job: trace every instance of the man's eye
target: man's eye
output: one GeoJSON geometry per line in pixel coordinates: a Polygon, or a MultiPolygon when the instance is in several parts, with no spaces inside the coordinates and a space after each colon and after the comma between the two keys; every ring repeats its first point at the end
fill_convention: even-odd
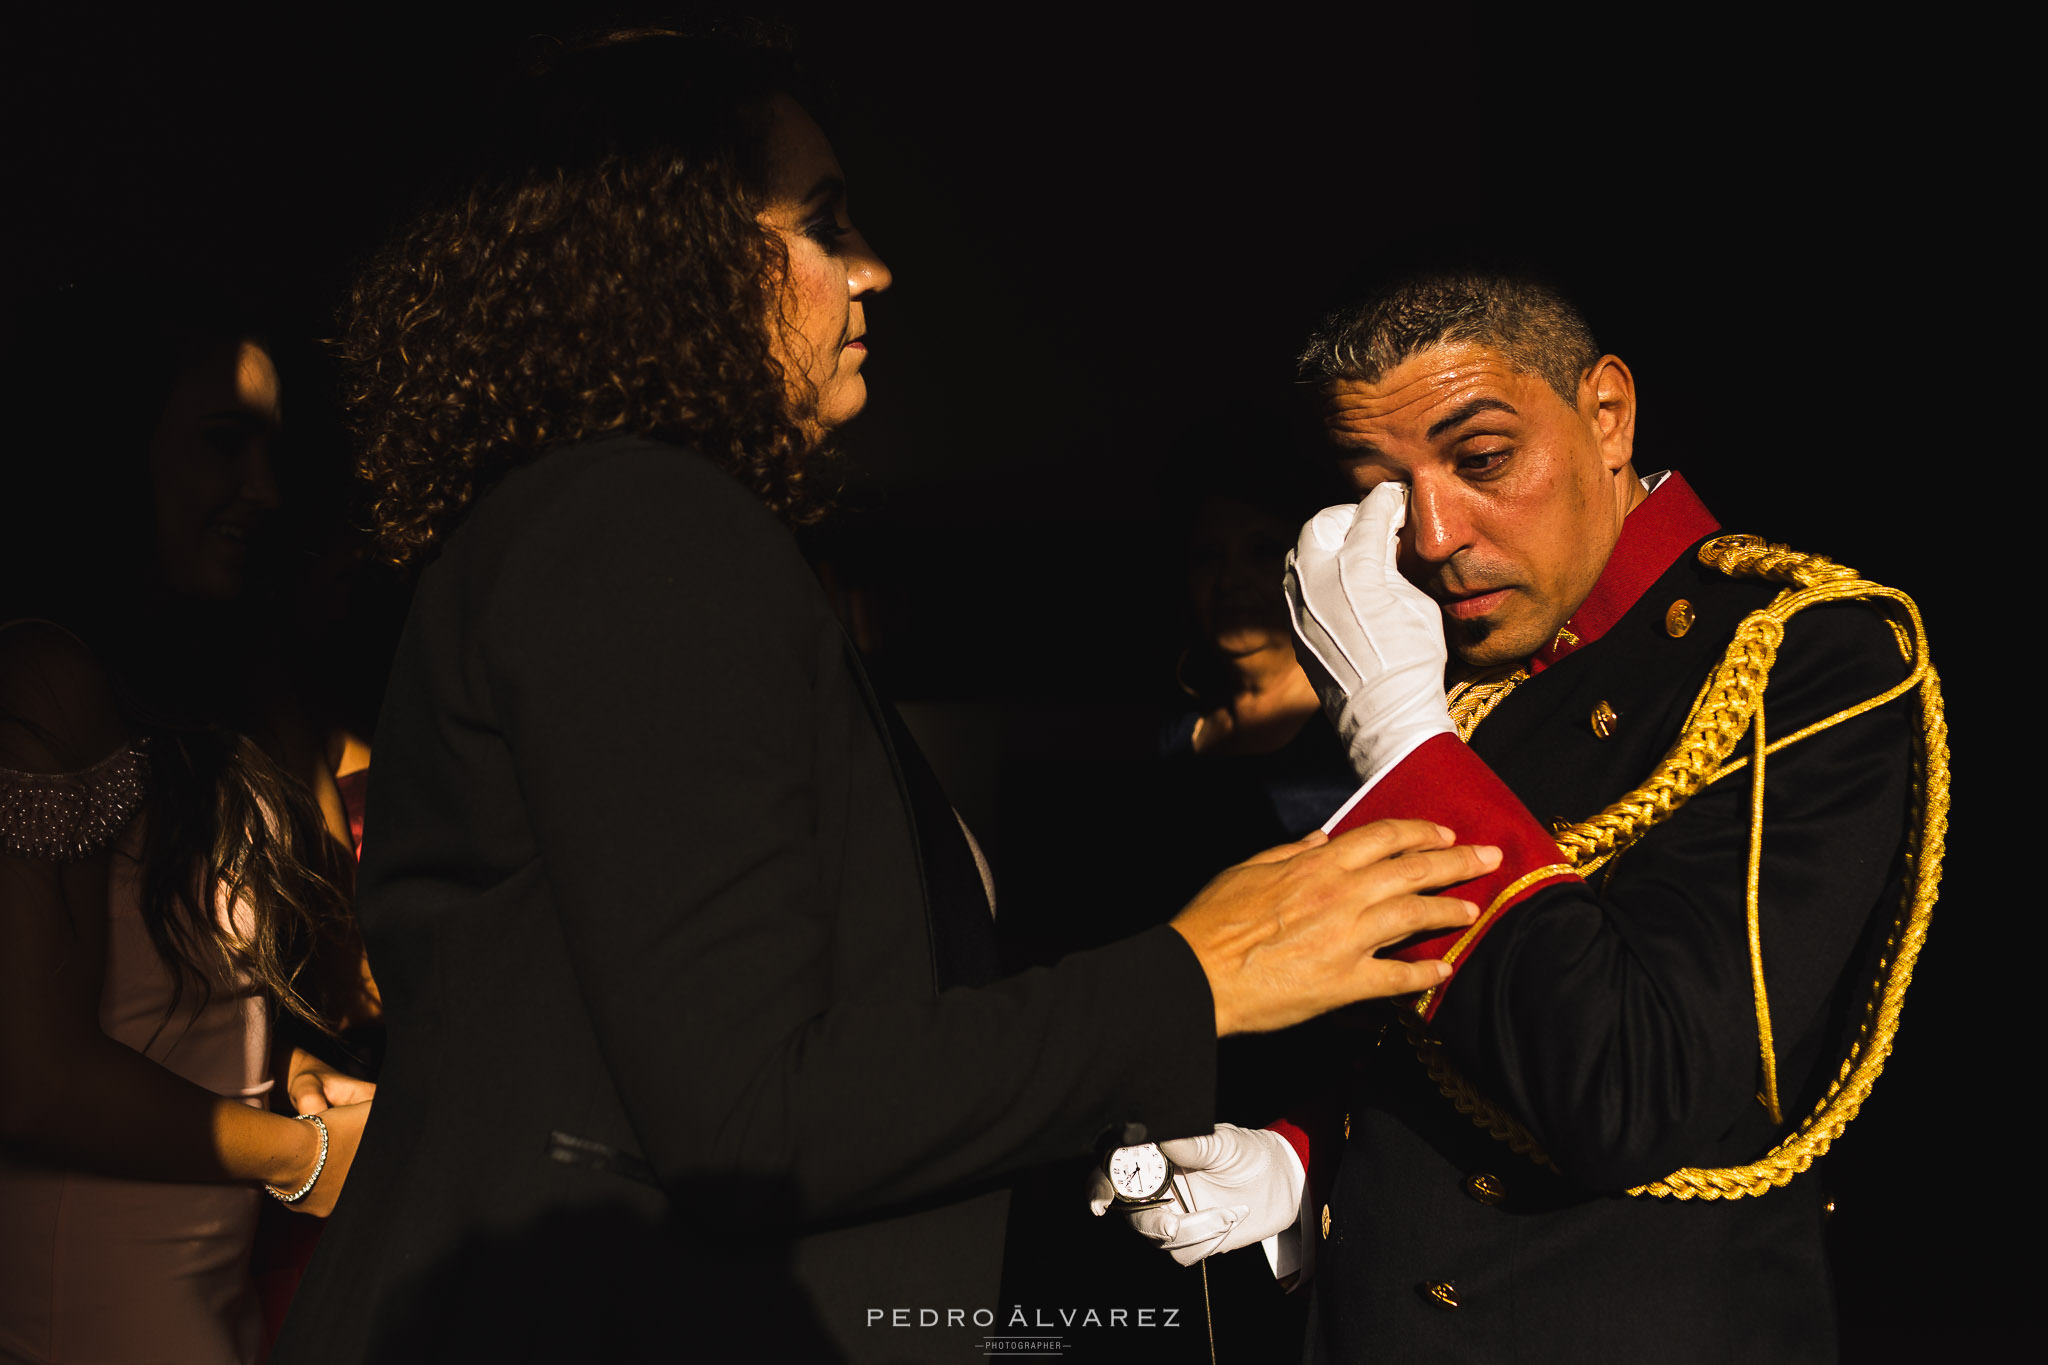
{"type": "Polygon", "coordinates": [[[1498,472],[1514,453],[1512,447],[1504,447],[1496,449],[1469,451],[1459,454],[1458,461],[1460,471],[1467,474],[1485,475],[1498,472]]]}

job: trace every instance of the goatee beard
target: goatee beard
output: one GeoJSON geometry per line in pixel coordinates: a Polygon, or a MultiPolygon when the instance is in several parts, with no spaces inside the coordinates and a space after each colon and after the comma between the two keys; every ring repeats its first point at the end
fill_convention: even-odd
{"type": "Polygon", "coordinates": [[[1494,630],[1495,623],[1484,618],[1473,620],[1453,620],[1447,617],[1446,622],[1449,627],[1454,647],[1459,648],[1475,647],[1483,643],[1494,630]]]}

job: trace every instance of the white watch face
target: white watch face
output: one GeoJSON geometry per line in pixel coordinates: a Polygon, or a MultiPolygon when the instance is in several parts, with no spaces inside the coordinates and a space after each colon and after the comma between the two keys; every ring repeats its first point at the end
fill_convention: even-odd
{"type": "Polygon", "coordinates": [[[1148,1143],[1143,1145],[1121,1148],[1112,1153],[1107,1165],[1107,1172],[1116,1192],[1125,1199],[1142,1200],[1154,1198],[1164,1190],[1168,1177],[1168,1163],[1156,1144],[1148,1143]]]}

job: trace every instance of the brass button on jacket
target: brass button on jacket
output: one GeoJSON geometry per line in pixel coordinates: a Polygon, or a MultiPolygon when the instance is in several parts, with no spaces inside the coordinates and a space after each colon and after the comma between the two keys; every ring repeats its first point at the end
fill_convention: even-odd
{"type": "Polygon", "coordinates": [[[1453,1281],[1427,1282],[1419,1287],[1426,1298],[1441,1308],[1452,1309],[1459,1307],[1459,1301],[1453,1281]]]}
{"type": "Polygon", "coordinates": [[[1326,1203],[1321,1209],[1320,1226],[1322,1237],[1327,1240],[1331,1234],[1332,1219],[1329,1207],[1326,1203]]]}
{"type": "Polygon", "coordinates": [[[1503,1202],[1506,1196],[1505,1186],[1498,1177],[1492,1174],[1481,1172],[1469,1176],[1465,1182],[1465,1190],[1475,1201],[1488,1206],[1497,1206],[1503,1202]]]}
{"type": "Polygon", "coordinates": [[[1664,619],[1664,626],[1668,634],[1674,638],[1682,637],[1689,631],[1696,619],[1694,608],[1687,599],[1681,598],[1674,601],[1667,610],[1664,619]]]}
{"type": "Polygon", "coordinates": [[[1597,737],[1605,739],[1612,735],[1618,721],[1618,714],[1608,701],[1602,699],[1593,707],[1589,720],[1590,726],[1597,737]]]}

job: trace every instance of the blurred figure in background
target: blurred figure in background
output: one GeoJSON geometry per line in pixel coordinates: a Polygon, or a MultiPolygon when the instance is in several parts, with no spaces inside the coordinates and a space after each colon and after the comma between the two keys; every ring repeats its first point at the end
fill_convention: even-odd
{"type": "Polygon", "coordinates": [[[44,1362],[172,1361],[232,1365],[257,1359],[262,1329],[249,1263],[264,1188],[306,1214],[332,1210],[367,1115],[369,1089],[299,1050],[274,1058],[274,1021],[289,1016],[320,1035],[365,1009],[360,949],[348,911],[353,869],[342,802],[318,740],[283,689],[251,585],[264,531],[280,501],[270,461],[282,408],[271,354],[236,320],[208,317],[209,300],[71,291],[14,316],[5,369],[15,424],[0,480],[8,495],[0,514],[0,1359],[44,1362]],[[278,1079],[317,1121],[297,1122],[270,1107],[278,1079]]]}
{"type": "Polygon", "coordinates": [[[1190,846],[1225,852],[1235,846],[1258,848],[1317,829],[1356,786],[1335,733],[1320,721],[1318,697],[1299,666],[1279,583],[1301,519],[1315,511],[1321,488],[1316,467],[1288,448],[1278,422],[1265,429],[1248,422],[1227,430],[1227,441],[1176,474],[1179,515],[1185,521],[1189,644],[1179,658],[1175,680],[1191,705],[1170,723],[1163,748],[1173,770],[1167,792],[1199,786],[1200,797],[1177,802],[1181,819],[1200,821],[1203,833],[1190,846]]]}
{"type": "MultiPolygon", "coordinates": [[[[1357,788],[1344,751],[1296,657],[1280,580],[1301,522],[1331,499],[1327,462],[1297,448],[1278,405],[1249,404],[1210,420],[1169,456],[1165,514],[1167,543],[1180,557],[1181,646],[1160,688],[1157,740],[1145,759],[1121,759],[1108,753],[1045,755],[1007,774],[1006,831],[1015,866],[1005,861],[1007,935],[1013,950],[1036,962],[1142,930],[1204,882],[1214,859],[1236,859],[1316,830],[1357,788]],[[1060,879],[1038,875],[1053,848],[1075,844],[1142,848],[1143,859],[1096,875],[1120,875],[1124,882],[1078,907],[1060,879]]],[[[1004,1301],[1034,1303],[1140,1302],[1176,1305],[1189,1330],[1111,1333],[1069,1338],[1070,1353],[1078,1362],[1208,1361],[1211,1330],[1219,1360],[1286,1360],[1298,1353],[1306,1322],[1306,1295],[1288,1296],[1260,1258],[1218,1258],[1204,1276],[1152,1254],[1149,1264],[1118,1219],[1095,1219],[1073,1201],[1086,1163],[1066,1163],[1038,1172],[1012,1223],[1004,1301]]],[[[1218,1045],[1218,1121],[1264,1124],[1316,1092],[1320,1079],[1298,1034],[1343,1027],[1328,1019],[1281,1033],[1230,1037],[1218,1045]]]]}

